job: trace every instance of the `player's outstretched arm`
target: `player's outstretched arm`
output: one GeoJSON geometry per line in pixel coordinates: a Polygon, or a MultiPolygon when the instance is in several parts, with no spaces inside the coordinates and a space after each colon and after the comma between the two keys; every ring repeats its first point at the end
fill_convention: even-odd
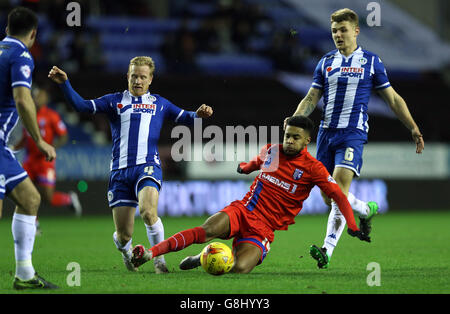
{"type": "Polygon", "coordinates": [[[261,149],[259,154],[258,155],[254,157],[248,162],[242,162],[238,165],[237,170],[238,173],[243,174],[249,174],[253,172],[254,171],[260,170],[263,163],[269,152],[270,151],[268,151],[271,146],[272,145],[268,144],[261,149]]]}
{"type": "Polygon", "coordinates": [[[95,113],[95,107],[91,101],[83,99],[72,87],[69,81],[66,73],[62,70],[55,66],[53,66],[48,75],[49,78],[60,86],[66,99],[74,108],[76,110],[80,112],[84,112],[95,113]]]}
{"type": "Polygon", "coordinates": [[[397,117],[410,131],[413,139],[416,144],[416,153],[421,153],[424,149],[424,140],[419,128],[415,122],[408,108],[406,103],[402,97],[391,87],[388,87],[378,92],[384,100],[390,107],[397,117]]]}

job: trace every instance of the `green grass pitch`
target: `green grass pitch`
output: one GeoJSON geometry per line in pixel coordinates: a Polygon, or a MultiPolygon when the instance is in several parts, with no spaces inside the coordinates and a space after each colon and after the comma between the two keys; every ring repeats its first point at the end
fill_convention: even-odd
{"type": "MultiPolygon", "coordinates": [[[[155,275],[152,263],[144,264],[137,273],[127,272],[121,258],[112,241],[113,225],[111,216],[86,216],[79,219],[68,217],[41,217],[42,235],[36,238],[33,256],[34,268],[45,278],[59,285],[61,289],[53,291],[28,291],[17,292],[12,289],[15,267],[13,242],[11,232],[11,217],[4,217],[0,222],[0,293],[38,293],[87,294],[120,293],[177,294],[316,294],[359,293],[363,294],[450,293],[450,211],[434,212],[391,212],[374,218],[372,243],[362,242],[344,233],[331,261],[329,269],[319,270],[308,252],[311,244],[322,245],[328,216],[299,216],[295,225],[290,226],[289,231],[277,231],[270,251],[263,264],[255,268],[252,273],[244,275],[231,274],[215,277],[204,272],[201,268],[184,272],[177,268],[183,256],[197,254],[205,245],[193,245],[182,251],[165,255],[171,274],[155,275]],[[66,281],[74,269],[66,269],[71,261],[80,265],[80,286],[69,286],[66,281]],[[375,279],[374,269],[366,267],[372,262],[379,263],[379,285],[369,286],[366,278],[375,279]]],[[[167,237],[181,230],[200,225],[206,217],[162,217],[167,237]]],[[[145,229],[140,217],[136,219],[133,243],[148,246],[145,229]]],[[[222,241],[230,245],[232,241],[222,241]]]]}

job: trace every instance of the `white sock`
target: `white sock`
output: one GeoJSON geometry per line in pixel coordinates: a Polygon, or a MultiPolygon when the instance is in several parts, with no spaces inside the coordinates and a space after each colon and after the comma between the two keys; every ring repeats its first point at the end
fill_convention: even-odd
{"type": "Polygon", "coordinates": [[[127,257],[131,258],[131,249],[132,239],[131,239],[124,245],[121,244],[117,237],[117,233],[115,231],[113,234],[113,239],[116,246],[118,250],[122,252],[123,254],[127,255],[127,257]]]}
{"type": "Polygon", "coordinates": [[[354,212],[356,212],[359,216],[360,217],[364,218],[368,216],[370,212],[370,208],[368,207],[367,203],[356,198],[353,194],[349,192],[348,195],[348,200],[354,212]]]}
{"type": "Polygon", "coordinates": [[[12,221],[12,233],[14,242],[16,265],[16,272],[15,276],[22,280],[28,280],[34,277],[35,273],[32,263],[32,254],[36,231],[36,216],[25,215],[14,213],[12,221]]]}
{"type": "MultiPolygon", "coordinates": [[[[151,247],[163,241],[164,241],[164,227],[160,218],[158,216],[158,219],[156,223],[152,225],[151,226],[144,223],[146,227],[147,232],[147,236],[151,247]]],[[[155,261],[158,261],[165,262],[164,257],[163,255],[162,255],[155,258],[155,261]]]]}
{"type": "Polygon", "coordinates": [[[332,200],[332,207],[329,216],[328,220],[326,236],[324,240],[324,246],[327,250],[327,254],[328,254],[330,258],[341,236],[346,224],[345,218],[340,211],[336,203],[332,200]]]}

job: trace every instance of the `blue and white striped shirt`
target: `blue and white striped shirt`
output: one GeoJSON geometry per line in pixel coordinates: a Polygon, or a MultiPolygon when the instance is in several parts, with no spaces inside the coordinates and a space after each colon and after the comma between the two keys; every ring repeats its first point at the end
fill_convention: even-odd
{"type": "Polygon", "coordinates": [[[27,47],[19,40],[6,36],[0,43],[0,146],[6,145],[9,137],[18,120],[18,115],[12,91],[14,87],[23,86],[31,89],[32,80],[32,76],[34,68],[34,61],[27,47]]]}
{"type": "Polygon", "coordinates": [[[112,148],[111,170],[121,169],[149,162],[153,162],[160,164],[159,156],[157,146],[161,128],[164,120],[169,119],[177,123],[192,125],[197,116],[195,112],[182,110],[160,95],[147,93],[138,97],[133,96],[129,91],[120,92],[109,94],[93,100],[85,100],[73,90],[68,80],[60,85],[67,100],[74,106],[77,111],[95,113],[105,113],[109,118],[113,143],[112,148]]]}
{"type": "Polygon", "coordinates": [[[324,128],[336,129],[337,128],[356,128],[368,132],[369,128],[368,121],[367,107],[372,89],[380,90],[389,87],[390,83],[384,66],[381,60],[377,55],[359,47],[348,57],[344,56],[336,49],[326,54],[319,62],[314,72],[313,82],[311,87],[322,90],[323,94],[324,105],[322,119],[320,126],[324,128]]]}

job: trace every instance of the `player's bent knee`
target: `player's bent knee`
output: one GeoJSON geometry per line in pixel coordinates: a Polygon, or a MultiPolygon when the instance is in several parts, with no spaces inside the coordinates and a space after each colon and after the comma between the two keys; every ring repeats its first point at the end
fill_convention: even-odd
{"type": "Polygon", "coordinates": [[[132,234],[130,232],[126,231],[117,231],[117,238],[121,244],[125,244],[129,242],[131,240],[132,236],[132,234]]]}
{"type": "Polygon", "coordinates": [[[39,193],[37,192],[34,193],[34,192],[29,194],[28,198],[24,201],[24,205],[22,206],[21,206],[28,214],[32,214],[33,215],[37,213],[40,205],[41,203],[41,197],[39,193]]]}
{"type": "Polygon", "coordinates": [[[140,210],[140,214],[146,224],[151,225],[155,224],[158,220],[157,210],[156,208],[146,207],[140,207],[139,210],[140,210]]]}
{"type": "Polygon", "coordinates": [[[231,272],[243,274],[250,273],[256,265],[248,261],[241,259],[239,260],[237,260],[231,272]]]}

